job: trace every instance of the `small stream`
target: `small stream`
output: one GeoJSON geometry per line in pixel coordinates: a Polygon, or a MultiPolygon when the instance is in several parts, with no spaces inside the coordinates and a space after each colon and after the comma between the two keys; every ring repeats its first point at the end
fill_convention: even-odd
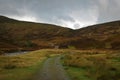
{"type": "Polygon", "coordinates": [[[8,56],[14,56],[22,54],[25,54],[31,51],[20,51],[18,52],[6,53],[3,55],[8,56]]]}

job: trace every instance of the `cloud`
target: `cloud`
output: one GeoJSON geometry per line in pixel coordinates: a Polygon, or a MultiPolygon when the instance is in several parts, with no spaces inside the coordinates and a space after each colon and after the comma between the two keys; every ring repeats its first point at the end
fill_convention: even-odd
{"type": "Polygon", "coordinates": [[[73,28],[73,29],[80,28],[86,26],[100,23],[117,20],[120,20],[120,0],[0,0],[0,14],[3,15],[13,18],[21,20],[32,21],[45,23],[49,23],[63,26],[73,28]]]}
{"type": "Polygon", "coordinates": [[[120,13],[119,15],[120,11],[120,0],[104,0],[103,2],[100,0],[99,0],[98,5],[99,3],[98,7],[99,11],[98,23],[108,22],[109,21],[120,20],[120,13]]]}

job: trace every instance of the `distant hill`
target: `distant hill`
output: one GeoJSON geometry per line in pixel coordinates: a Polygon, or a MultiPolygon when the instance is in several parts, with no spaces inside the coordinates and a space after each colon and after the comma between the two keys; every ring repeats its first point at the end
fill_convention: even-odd
{"type": "Polygon", "coordinates": [[[6,50],[10,51],[15,50],[32,50],[46,48],[52,48],[56,47],[63,48],[67,48],[74,47],[78,49],[120,49],[120,21],[117,21],[108,23],[100,24],[83,28],[82,29],[74,30],[67,28],[62,27],[55,25],[50,24],[36,23],[20,21],[12,19],[2,16],[0,16],[0,50],[6,51],[6,50]]]}

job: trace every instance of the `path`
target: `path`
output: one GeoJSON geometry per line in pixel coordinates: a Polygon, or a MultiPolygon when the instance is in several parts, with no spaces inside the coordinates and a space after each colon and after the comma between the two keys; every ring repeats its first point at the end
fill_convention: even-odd
{"type": "Polygon", "coordinates": [[[36,76],[34,80],[69,80],[68,76],[66,74],[66,72],[65,72],[63,67],[60,62],[60,57],[54,57],[50,58],[48,60],[47,59],[43,65],[42,71],[41,69],[40,71],[37,76],[36,76]]]}

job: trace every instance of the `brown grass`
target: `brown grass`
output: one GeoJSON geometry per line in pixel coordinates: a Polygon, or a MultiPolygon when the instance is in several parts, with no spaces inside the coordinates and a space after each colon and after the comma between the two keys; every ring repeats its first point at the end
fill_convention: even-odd
{"type": "MultiPolygon", "coordinates": [[[[64,62],[64,63],[66,66],[70,66],[78,68],[85,70],[86,76],[94,80],[119,80],[120,78],[118,75],[120,75],[120,67],[119,69],[120,63],[120,53],[116,51],[117,52],[107,51],[101,51],[95,52],[97,51],[93,52],[87,51],[85,53],[85,51],[83,52],[78,52],[76,53],[74,52],[70,54],[65,55],[64,62]]],[[[74,77],[74,74],[73,75],[74,77]]]]}
{"type": "Polygon", "coordinates": [[[24,54],[13,56],[8,56],[0,55],[0,80],[26,80],[30,80],[31,77],[35,75],[35,74],[38,70],[42,64],[42,63],[45,59],[53,56],[60,55],[62,53],[64,53],[64,50],[55,50],[45,49],[41,49],[43,50],[39,50],[31,52],[24,54]],[[19,76],[19,79],[18,78],[19,76]]]}

